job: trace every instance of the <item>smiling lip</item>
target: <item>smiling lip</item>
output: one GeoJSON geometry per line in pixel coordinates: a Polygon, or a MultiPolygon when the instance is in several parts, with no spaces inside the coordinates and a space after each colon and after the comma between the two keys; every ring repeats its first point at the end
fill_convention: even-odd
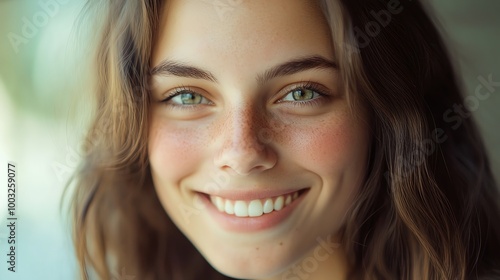
{"type": "MultiPolygon", "coordinates": [[[[200,200],[203,204],[211,217],[224,229],[235,232],[253,232],[268,229],[278,225],[286,220],[297,206],[305,197],[308,189],[299,190],[299,196],[280,210],[268,213],[255,217],[245,216],[247,217],[240,217],[221,211],[212,203],[209,195],[207,194],[197,192],[194,194],[201,198],[200,200]]],[[[270,193],[259,193],[258,195],[254,194],[249,196],[248,193],[244,196],[230,196],[233,197],[244,198],[245,200],[262,199],[273,195],[270,193]]],[[[293,193],[294,192],[275,192],[274,193],[278,193],[282,195],[293,193]]]]}
{"type": "Polygon", "coordinates": [[[297,191],[301,191],[305,189],[294,189],[282,190],[268,189],[270,190],[248,191],[237,191],[239,192],[221,190],[217,192],[205,193],[212,196],[217,196],[225,199],[229,199],[234,201],[237,200],[242,200],[249,201],[257,199],[263,199],[271,197],[283,196],[297,191]]]}

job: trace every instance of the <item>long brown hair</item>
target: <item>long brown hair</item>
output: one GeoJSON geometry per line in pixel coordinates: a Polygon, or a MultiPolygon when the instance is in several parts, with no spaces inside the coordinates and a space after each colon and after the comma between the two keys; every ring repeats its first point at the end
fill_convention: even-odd
{"type": "MultiPolygon", "coordinates": [[[[345,226],[343,244],[353,266],[352,278],[365,279],[492,279],[500,276],[500,196],[492,175],[483,143],[472,118],[461,115],[460,122],[451,123],[443,114],[455,105],[463,104],[463,97],[448,54],[438,31],[420,1],[368,0],[322,0],[321,4],[331,29],[344,89],[369,108],[373,138],[365,184],[359,194],[345,226]]],[[[95,18],[100,25],[95,58],[96,88],[96,112],[86,139],[84,160],[73,179],[72,211],[74,216],[74,241],[83,279],[96,275],[102,279],[111,279],[114,275],[126,273],[140,279],[224,279],[202,257],[171,221],[158,200],[152,184],[147,155],[149,90],[148,83],[151,51],[163,0],[123,0],[114,1],[88,1],[87,12],[101,15],[95,18]]]]}

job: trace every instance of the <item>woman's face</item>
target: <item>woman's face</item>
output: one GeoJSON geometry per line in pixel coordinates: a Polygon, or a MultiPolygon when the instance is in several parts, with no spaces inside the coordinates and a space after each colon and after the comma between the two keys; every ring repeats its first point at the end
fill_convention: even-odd
{"type": "Polygon", "coordinates": [[[325,248],[325,244],[337,241],[347,212],[364,179],[370,137],[363,108],[349,109],[346,96],[340,90],[339,70],[336,66],[329,28],[321,11],[314,1],[304,0],[246,1],[172,0],[164,8],[152,57],[153,84],[148,147],[153,181],[160,200],[169,216],[211,264],[221,272],[233,277],[259,279],[274,277],[300,263],[303,257],[313,253],[317,263],[341,253],[341,249],[325,248]]]}

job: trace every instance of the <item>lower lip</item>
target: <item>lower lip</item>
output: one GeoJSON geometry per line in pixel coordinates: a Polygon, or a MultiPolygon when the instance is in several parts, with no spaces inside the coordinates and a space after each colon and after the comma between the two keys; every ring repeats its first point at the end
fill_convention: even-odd
{"type": "Polygon", "coordinates": [[[297,206],[304,198],[308,191],[304,191],[301,195],[290,204],[279,211],[273,211],[270,213],[257,217],[239,217],[222,212],[219,211],[211,202],[208,195],[197,193],[196,195],[200,196],[201,200],[208,212],[216,221],[223,228],[230,231],[239,232],[253,232],[268,229],[278,225],[286,220],[297,206]]]}

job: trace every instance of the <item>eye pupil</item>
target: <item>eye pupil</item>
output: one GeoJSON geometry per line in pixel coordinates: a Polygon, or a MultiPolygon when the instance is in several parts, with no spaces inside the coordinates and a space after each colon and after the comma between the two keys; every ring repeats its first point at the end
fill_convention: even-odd
{"type": "Polygon", "coordinates": [[[310,100],[314,97],[314,93],[312,90],[302,89],[297,89],[293,91],[293,99],[297,101],[302,100],[310,100]]]}
{"type": "Polygon", "coordinates": [[[201,96],[197,94],[189,93],[182,93],[180,96],[183,105],[184,104],[200,104],[201,102],[201,96]]]}

